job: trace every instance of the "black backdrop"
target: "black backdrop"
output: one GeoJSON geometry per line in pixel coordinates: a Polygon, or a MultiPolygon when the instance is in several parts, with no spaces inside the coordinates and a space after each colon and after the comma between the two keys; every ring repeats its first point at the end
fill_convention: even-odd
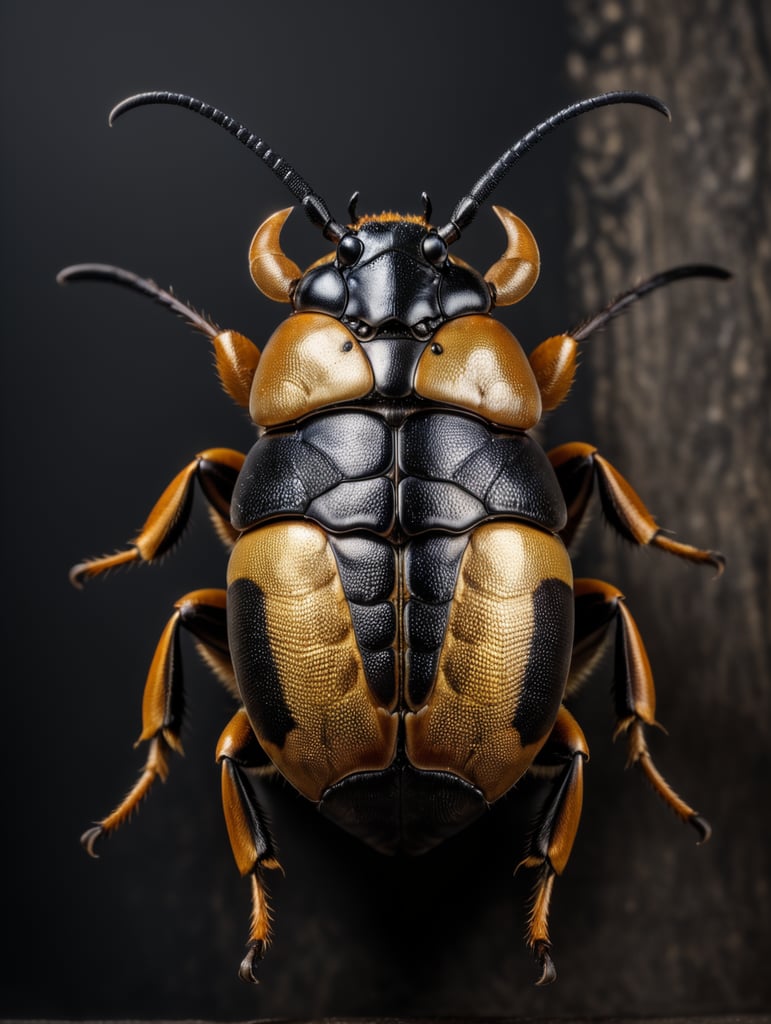
{"type": "MultiPolygon", "coordinates": [[[[502,148],[537,121],[575,97],[565,70],[568,45],[562,4],[441,3],[154,4],[141,0],[129,6],[75,0],[3,6],[3,235],[4,641],[3,932],[8,944],[0,962],[0,1014],[5,1016],[246,1018],[330,1013],[513,1014],[547,1015],[700,1012],[761,1009],[770,992],[759,963],[767,950],[767,908],[714,959],[709,946],[729,928],[710,892],[711,879],[731,871],[733,848],[755,849],[754,863],[767,867],[759,821],[734,820],[700,851],[633,776],[622,777],[623,752],[611,746],[607,677],[585,698],[583,720],[593,752],[583,829],[552,910],[559,983],[538,991],[521,940],[529,879],[511,874],[520,854],[521,811],[508,799],[476,828],[414,863],[386,861],[341,834],[285,789],[273,787],[268,797],[287,877],[272,880],[276,938],[255,991],[235,979],[247,926],[248,886],[236,876],[222,821],[214,746],[232,706],[187,648],[187,753],[133,821],[92,863],[77,846],[80,831],[115,804],[141,763],[131,746],[138,732],[141,689],[149,658],[175,597],[199,586],[221,586],[225,558],[199,510],[183,546],[161,566],[116,574],[77,593],[66,583],[69,564],[124,544],[173,474],[204,446],[249,447],[250,426],[217,386],[206,341],[150,303],[109,286],[54,286],[55,271],[72,261],[113,261],[154,278],[261,344],[286,311],[260,296],[249,281],[246,254],[252,232],[268,213],[290,201],[279,183],[221,131],[170,108],[138,111],[108,131],[106,110],[121,97],[149,87],[188,90],[242,119],[292,161],[342,217],[351,191],[361,190],[360,209],[414,209],[427,188],[439,220],[502,148]]],[[[532,298],[502,316],[528,348],[587,313],[570,289],[568,184],[572,129],[566,127],[516,167],[499,198],[524,218],[540,242],[544,271],[532,298]]],[[[549,441],[591,438],[591,371],[587,366],[568,409],[549,423],[549,441]]],[[[464,241],[463,256],[484,269],[499,255],[500,231],[488,213],[464,241]]],[[[318,238],[297,215],[287,226],[284,245],[302,265],[319,255],[318,238]]],[[[695,763],[675,781],[704,810],[730,807],[730,795],[717,800],[695,763]]],[[[753,752],[746,785],[767,808],[764,752],[753,752]]],[[[698,680],[684,680],[682,701],[698,700],[698,680]]],[[[655,668],[663,691],[668,667],[660,659],[655,668]]]]}

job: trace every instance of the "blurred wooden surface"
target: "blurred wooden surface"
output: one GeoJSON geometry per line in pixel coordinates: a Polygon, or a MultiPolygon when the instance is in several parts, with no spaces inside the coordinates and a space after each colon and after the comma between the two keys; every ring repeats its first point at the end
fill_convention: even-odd
{"type": "MultiPolygon", "coordinates": [[[[664,814],[645,837],[649,856],[627,861],[629,889],[637,891],[650,922],[674,914],[694,922],[689,966],[676,956],[659,963],[657,977],[645,975],[653,952],[642,927],[622,930],[609,940],[621,954],[614,980],[641,1007],[654,985],[682,991],[696,961],[708,987],[730,969],[733,1006],[760,982],[754,950],[769,950],[769,752],[771,745],[771,659],[769,539],[771,535],[771,189],[770,64],[771,6],[749,0],[596,2],[570,0],[572,48],[566,66],[576,94],[633,88],[662,97],[672,110],[672,122],[623,106],[577,122],[570,191],[573,222],[569,277],[587,312],[601,308],[610,297],[652,273],[683,263],[717,263],[735,274],[730,283],[696,279],[674,285],[644,300],[584,346],[584,368],[591,377],[590,438],[638,491],[664,527],[686,542],[723,551],[728,565],[720,580],[672,558],[625,548],[608,530],[592,534],[593,546],[578,568],[615,583],[625,592],[649,649],[659,696],[657,716],[669,734],[652,740],[659,765],[676,788],[698,804],[716,828],[710,860],[675,887],[646,888],[649,872],[677,870],[679,836],[667,837],[664,814]]],[[[601,921],[617,913],[620,892],[611,885],[596,893],[595,912],[601,921]]],[[[698,997],[693,989],[681,1008],[698,997]]],[[[628,816],[621,831],[635,828],[628,816]]]]}

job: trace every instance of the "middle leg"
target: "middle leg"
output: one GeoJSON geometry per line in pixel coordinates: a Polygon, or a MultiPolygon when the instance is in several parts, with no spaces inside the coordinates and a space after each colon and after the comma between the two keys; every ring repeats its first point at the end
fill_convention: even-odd
{"type": "Polygon", "coordinates": [[[724,569],[724,557],[719,553],[676,541],[660,527],[639,496],[625,478],[590,444],[573,442],[558,447],[549,452],[549,459],[555,471],[568,508],[568,522],[561,535],[568,547],[578,532],[584,519],[596,480],[605,517],[610,524],[622,537],[639,546],[652,546],[692,562],[712,565],[719,575],[724,569]]]}
{"type": "Polygon", "coordinates": [[[237,692],[228,650],[225,613],[226,593],[222,590],[198,590],[186,594],[175,603],[175,609],[159,639],[146,680],[142,705],[142,731],[136,745],[148,742],[148,754],[140,777],[130,791],[111,813],[82,835],[81,843],[90,855],[96,856],[96,844],[129,820],[158,779],[165,781],[169,770],[169,758],[172,751],[182,752],[181,731],[185,705],[179,630],[183,627],[193,635],[198,650],[226,688],[237,698],[237,692]]]}
{"type": "Polygon", "coordinates": [[[568,696],[576,691],[602,654],[612,626],[615,625],[615,653],[613,673],[613,691],[617,722],[614,737],[626,733],[628,746],[628,763],[638,767],[656,792],[681,820],[693,826],[699,834],[702,843],[712,834],[708,822],[676,793],[657,769],[650,754],[645,736],[645,727],[659,725],[655,719],[656,697],[654,681],[647,653],[641,636],[623,595],[617,588],[600,580],[576,579],[574,586],[576,612],[574,650],[567,690],[568,696]]]}

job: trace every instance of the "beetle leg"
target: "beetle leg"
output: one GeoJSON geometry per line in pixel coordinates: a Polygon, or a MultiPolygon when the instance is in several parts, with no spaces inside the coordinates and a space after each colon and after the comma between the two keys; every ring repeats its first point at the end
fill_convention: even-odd
{"type": "Polygon", "coordinates": [[[602,651],[611,625],[615,622],[616,626],[613,685],[617,722],[614,738],[625,732],[628,743],[628,764],[637,765],[657,793],[681,820],[692,825],[699,834],[701,843],[709,838],[711,830],[707,821],[678,796],[656,768],[650,755],[644,733],[645,726],[659,725],[655,719],[656,692],[648,656],[636,624],[626,605],[624,595],[616,588],[600,580],[580,579],[575,581],[576,608],[574,654],[568,686],[568,693],[574,692],[588,673],[602,651]]]}
{"type": "Polygon", "coordinates": [[[89,854],[97,856],[95,849],[97,841],[113,832],[130,818],[157,779],[165,780],[169,771],[168,758],[172,751],[182,752],[180,734],[184,709],[184,696],[179,630],[182,625],[194,635],[200,653],[230,691],[237,695],[228,653],[225,617],[226,592],[222,590],[200,590],[189,593],[175,603],[175,610],[165,627],[159,641],[146,679],[142,708],[143,728],[137,743],[148,742],[149,750],[140,778],[126,796],[110,814],[84,833],[80,841],[89,854]]]}
{"type": "Polygon", "coordinates": [[[192,505],[194,483],[198,481],[209,504],[212,521],[219,536],[228,546],[232,546],[238,535],[230,524],[230,506],[234,485],[244,461],[244,455],[231,449],[215,448],[200,453],[172,480],[156,503],[139,533],[132,541],[130,547],[115,554],[87,560],[76,565],[70,570],[70,580],[79,587],[84,581],[116,567],[135,562],[153,562],[170,550],[180,537],[188,522],[192,505]]]}
{"type": "Polygon", "coordinates": [[[280,868],[268,822],[245,771],[248,767],[261,767],[269,761],[259,744],[247,717],[242,707],[233,717],[223,732],[218,745],[216,757],[222,768],[222,799],[228,833],[235,860],[241,875],[250,877],[252,888],[252,915],[248,951],[240,966],[239,977],[248,983],[257,983],[256,968],[270,941],[270,916],[263,876],[265,870],[280,868]]]}
{"type": "Polygon", "coordinates": [[[577,832],[581,814],[583,794],[583,766],[590,754],[581,728],[567,709],[562,705],[551,733],[531,768],[533,775],[556,775],[551,791],[530,836],[526,855],[520,866],[538,868],[538,873],[528,922],[527,941],[541,967],[538,985],[548,984],[556,979],[556,971],[550,953],[548,926],[549,907],[555,876],[561,875],[567,864],[577,832]]]}
{"type": "Polygon", "coordinates": [[[622,475],[589,444],[575,442],[562,445],[549,452],[549,459],[555,471],[568,506],[568,521],[560,536],[568,546],[572,542],[584,516],[596,478],[605,517],[620,535],[635,544],[642,546],[650,545],[692,562],[712,565],[719,575],[723,570],[725,561],[720,553],[675,541],[661,529],[638,495],[622,475]]]}

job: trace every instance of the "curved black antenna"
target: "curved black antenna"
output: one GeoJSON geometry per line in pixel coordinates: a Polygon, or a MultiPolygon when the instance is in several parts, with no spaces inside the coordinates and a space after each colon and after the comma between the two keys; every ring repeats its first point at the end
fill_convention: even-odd
{"type": "Polygon", "coordinates": [[[212,121],[227,131],[258,156],[285,185],[300,202],[312,223],[330,240],[336,242],[345,234],[346,229],[334,220],[325,202],[286,160],[270,148],[264,140],[254,134],[245,126],[211,105],[188,95],[164,91],[150,91],[131,96],[118,103],[111,111],[108,119],[110,126],[127,111],[147,104],[168,104],[182,106],[212,121]]]}
{"type": "Polygon", "coordinates": [[[152,279],[142,278],[127,269],[105,264],[89,263],[69,266],[61,270],[56,277],[57,283],[62,284],[79,280],[95,280],[106,281],[127,287],[150,297],[163,306],[173,311],[196,329],[201,331],[212,339],[221,331],[213,322],[190,306],[177,299],[172,292],[162,289],[152,279]]]}
{"type": "Polygon", "coordinates": [[[618,91],[601,94],[572,104],[538,124],[503,153],[477,181],[468,194],[463,197],[457,205],[449,222],[437,232],[448,245],[457,240],[464,229],[472,222],[479,208],[489,197],[515,162],[544,137],[564,122],[599,107],[622,103],[640,104],[656,110],[671,119],[670,111],[662,101],[645,93],[630,91],[618,91]]]}
{"type": "Polygon", "coordinates": [[[634,302],[658,288],[682,279],[696,277],[709,277],[724,280],[732,278],[732,272],[718,266],[710,264],[689,264],[675,267],[651,276],[636,286],[620,294],[602,310],[582,321],[575,329],[567,333],[578,342],[583,341],[592,333],[602,328],[612,319],[622,313],[634,302]]]}

